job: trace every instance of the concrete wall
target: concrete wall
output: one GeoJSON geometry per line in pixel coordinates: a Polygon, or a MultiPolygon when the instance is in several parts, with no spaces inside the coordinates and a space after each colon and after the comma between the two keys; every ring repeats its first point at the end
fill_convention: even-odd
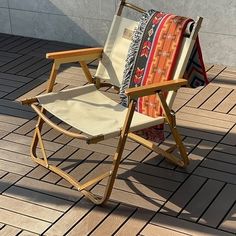
{"type": "MultiPolygon", "coordinates": [[[[49,39],[86,45],[102,45],[106,37],[111,21],[119,0],[0,0],[0,32],[34,37],[39,38],[49,39]]],[[[190,17],[195,18],[199,15],[204,17],[204,22],[201,31],[200,38],[203,50],[205,61],[209,63],[214,63],[232,66],[236,66],[236,0],[184,0],[129,0],[146,9],[156,9],[190,17]]]]}

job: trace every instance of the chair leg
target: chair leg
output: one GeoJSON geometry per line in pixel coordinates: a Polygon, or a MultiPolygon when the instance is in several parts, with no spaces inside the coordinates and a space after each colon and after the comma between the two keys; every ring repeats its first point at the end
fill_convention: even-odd
{"type": "Polygon", "coordinates": [[[111,171],[111,175],[109,177],[104,194],[103,198],[99,199],[94,199],[95,201],[92,200],[95,204],[100,205],[105,203],[109,198],[111,194],[112,190],[116,177],[118,169],[121,159],[125,145],[129,132],[130,125],[132,120],[134,111],[135,109],[136,101],[132,100],[131,99],[129,106],[125,121],[121,133],[116,151],[116,152],[113,159],[113,163],[111,171]]]}
{"type": "Polygon", "coordinates": [[[176,160],[176,158],[173,154],[169,153],[171,152],[176,148],[171,148],[167,151],[164,151],[164,153],[161,153],[163,156],[172,161],[178,165],[182,167],[184,167],[188,165],[189,163],[189,161],[187,153],[179,134],[176,127],[176,119],[174,115],[171,112],[166,102],[166,99],[163,93],[164,92],[159,91],[156,95],[160,102],[160,104],[162,108],[165,115],[166,122],[167,122],[170,128],[172,134],[176,143],[176,145],[175,147],[179,150],[182,160],[178,159],[176,160]],[[177,160],[181,160],[180,161],[179,164],[177,160]]]}
{"type": "MultiPolygon", "coordinates": [[[[171,149],[165,150],[164,150],[152,142],[141,137],[133,133],[129,133],[128,137],[155,152],[158,154],[159,154],[166,158],[167,160],[180,167],[185,167],[187,163],[186,164],[184,157],[183,159],[182,153],[180,158],[177,157],[171,153],[174,149],[179,147],[177,144],[170,148],[171,149]]],[[[184,153],[184,149],[181,151],[184,153]]],[[[187,158],[187,153],[185,153],[186,156],[187,158]]],[[[180,141],[182,142],[181,139],[180,141]]],[[[184,146],[182,147],[184,148],[184,146]]]]}
{"type": "MultiPolygon", "coordinates": [[[[31,148],[31,157],[33,161],[47,168],[48,168],[48,162],[46,153],[42,138],[41,133],[42,128],[44,123],[43,118],[42,120],[39,116],[35,129],[32,141],[31,148]],[[39,143],[40,148],[43,158],[44,159],[40,159],[37,155],[37,147],[39,143]]],[[[44,112],[43,109],[40,111],[44,112]]]]}
{"type": "Polygon", "coordinates": [[[182,167],[186,167],[189,163],[189,160],[186,149],[181,139],[177,129],[176,127],[170,127],[171,131],[172,134],[175,140],[176,144],[176,148],[178,149],[183,160],[184,166],[182,167]]]}
{"type": "MultiPolygon", "coordinates": [[[[37,163],[55,173],[60,176],[67,181],[94,203],[98,205],[104,204],[110,197],[115,180],[120,162],[128,135],[129,129],[132,119],[135,107],[135,102],[131,100],[129,107],[124,125],[122,129],[118,145],[116,151],[114,155],[113,162],[111,170],[88,181],[82,184],[69,174],[64,171],[58,167],[53,165],[49,164],[42,138],[41,131],[44,123],[45,123],[43,119],[39,117],[38,120],[33,137],[31,148],[31,157],[33,161],[37,163]],[[95,195],[90,191],[85,189],[99,182],[108,177],[109,177],[104,193],[103,197],[99,197],[95,195]],[[37,156],[37,150],[38,144],[41,151],[43,159],[37,156]]],[[[42,108],[42,112],[46,112],[43,110],[42,108]]]]}

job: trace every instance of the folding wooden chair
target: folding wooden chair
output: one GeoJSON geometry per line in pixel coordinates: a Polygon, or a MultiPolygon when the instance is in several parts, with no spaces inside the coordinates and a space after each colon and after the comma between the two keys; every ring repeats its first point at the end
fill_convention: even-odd
{"type": "Polygon", "coordinates": [[[128,107],[124,107],[101,93],[98,88],[109,83],[112,86],[119,88],[121,83],[125,64],[125,59],[129,48],[130,42],[125,36],[124,32],[128,33],[133,30],[137,26],[137,22],[121,16],[123,8],[127,7],[141,13],[146,11],[134,5],[122,0],[115,16],[104,48],[93,48],[50,53],[47,54],[47,58],[54,60],[50,77],[48,83],[46,94],[23,100],[22,104],[32,105],[31,106],[39,116],[33,137],[33,141],[31,147],[31,158],[37,163],[59,175],[66,180],[80,191],[95,204],[101,204],[108,200],[111,193],[127,138],[132,139],[164,157],[175,164],[181,167],[185,167],[189,162],[186,150],[178,133],[176,126],[175,117],[171,111],[171,107],[173,103],[177,90],[182,86],[186,86],[187,81],[182,78],[203,18],[198,18],[190,34],[185,36],[180,50],[180,54],[176,68],[174,72],[173,80],[134,88],[127,89],[126,93],[129,98],[129,103],[128,107]],[[111,170],[98,176],[97,177],[82,184],[69,174],[58,167],[50,164],[47,157],[41,133],[42,128],[45,123],[61,133],[71,137],[83,140],[89,144],[98,142],[113,137],[119,137],[118,145],[115,153],[111,170]],[[60,91],[61,92],[53,92],[53,88],[60,65],[72,62],[79,62],[87,79],[90,84],[84,86],[60,91]],[[174,138],[177,144],[165,151],[163,150],[154,143],[139,136],[133,132],[145,128],[163,123],[167,123],[174,138]],[[155,94],[161,102],[164,112],[164,116],[154,118],[139,113],[135,111],[136,102],[138,97],[151,95],[155,94]],[[107,177],[108,177],[106,189],[103,197],[96,196],[87,189],[107,177]],[[64,129],[56,124],[46,116],[46,111],[78,130],[78,132],[72,132],[64,129]],[[97,58],[101,59],[95,76],[91,75],[87,64],[97,58]],[[173,156],[172,151],[177,148],[181,157],[173,156]],[[163,94],[163,91],[170,91],[166,99],[163,94]],[[38,146],[41,150],[40,158],[36,152],[38,146]],[[101,79],[107,81],[107,83],[102,83],[101,79]]]}

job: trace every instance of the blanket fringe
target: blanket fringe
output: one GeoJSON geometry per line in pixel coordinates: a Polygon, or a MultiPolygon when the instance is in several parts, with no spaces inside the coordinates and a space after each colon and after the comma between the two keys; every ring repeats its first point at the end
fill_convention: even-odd
{"type": "Polygon", "coordinates": [[[136,60],[142,39],[143,34],[145,30],[146,26],[151,18],[152,15],[156,13],[156,11],[151,9],[143,14],[136,29],[135,29],[130,46],[126,60],[126,63],[123,75],[123,81],[120,90],[121,105],[128,107],[128,98],[126,94],[125,95],[125,91],[130,85],[130,78],[133,72],[134,66],[134,64],[136,60]]]}

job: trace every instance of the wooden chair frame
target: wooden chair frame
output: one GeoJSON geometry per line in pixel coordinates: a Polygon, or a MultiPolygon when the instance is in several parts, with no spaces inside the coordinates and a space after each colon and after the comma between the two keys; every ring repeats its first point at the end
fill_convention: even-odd
{"type": "MultiPolygon", "coordinates": [[[[73,138],[85,140],[88,144],[92,143],[96,143],[104,139],[103,135],[92,138],[80,133],[68,131],[60,127],[49,119],[46,115],[46,109],[38,107],[38,101],[36,97],[22,100],[22,104],[31,105],[31,106],[39,116],[36,126],[31,147],[31,156],[32,160],[57,174],[66,180],[94,203],[98,205],[105,203],[110,197],[127,138],[129,138],[143,145],[156,153],[161,155],[176,165],[184,168],[189,162],[188,155],[177,130],[175,117],[167,105],[163,92],[174,90],[177,91],[182,86],[186,86],[188,82],[184,79],[177,79],[156,84],[148,85],[136,88],[131,88],[126,91],[130,101],[126,117],[120,136],[117,148],[113,158],[113,161],[111,170],[98,176],[94,179],[90,180],[83,184],[78,181],[73,177],[58,167],[49,164],[44,145],[41,133],[44,122],[53,128],[60,132],[73,138]],[[129,131],[130,126],[138,97],[151,95],[155,93],[160,102],[165,116],[165,120],[168,125],[176,143],[166,151],[162,149],[152,142],[145,139],[129,131]],[[87,189],[102,180],[107,177],[109,177],[103,197],[96,196],[87,189]],[[42,153],[43,158],[39,158],[36,153],[37,146],[39,146],[42,153]],[[177,148],[180,153],[180,159],[171,153],[177,148]]],[[[86,77],[89,83],[94,83],[99,86],[103,86],[100,82],[94,79],[90,73],[86,62],[102,57],[103,48],[91,48],[89,49],[83,49],[52,53],[46,54],[47,58],[54,60],[46,91],[48,93],[52,93],[58,70],[61,64],[73,62],[79,62],[86,77]]],[[[121,2],[116,15],[120,15],[124,7],[125,6],[140,12],[145,12],[144,10],[132,4],[128,3],[124,0],[121,0],[121,2]]]]}

